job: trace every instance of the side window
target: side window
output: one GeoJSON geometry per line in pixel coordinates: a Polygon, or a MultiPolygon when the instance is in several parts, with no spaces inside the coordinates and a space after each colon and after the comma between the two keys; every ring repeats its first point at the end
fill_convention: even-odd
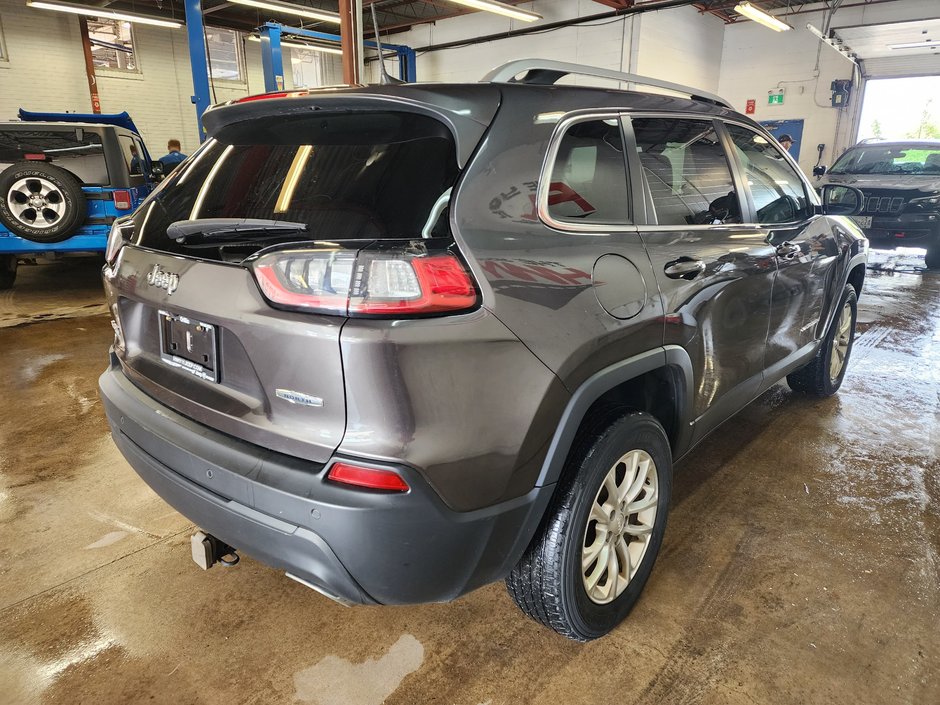
{"type": "Polygon", "coordinates": [[[623,142],[619,117],[608,119],[593,119],[575,123],[569,127],[562,138],[552,167],[547,207],[548,213],[553,219],[570,223],[605,224],[623,224],[629,222],[629,204],[623,142]]]}
{"type": "Polygon", "coordinates": [[[784,157],[781,151],[758,133],[737,125],[726,125],[738,156],[742,164],[756,210],[758,223],[764,225],[787,223],[807,219],[812,213],[812,207],[801,176],[784,157]]]}
{"type": "Polygon", "coordinates": [[[664,118],[636,118],[631,120],[636,137],[639,156],[648,185],[657,223],[661,225],[685,225],[730,224],[742,222],[740,202],[725,153],[711,121],[664,118]]]}
{"type": "Polygon", "coordinates": [[[94,18],[88,18],[89,39],[91,46],[94,65],[99,68],[130,72],[139,72],[131,22],[116,19],[94,18]]]}
{"type": "Polygon", "coordinates": [[[129,136],[120,134],[119,138],[128,172],[130,175],[142,175],[144,166],[144,158],[135,140],[129,136]]]}

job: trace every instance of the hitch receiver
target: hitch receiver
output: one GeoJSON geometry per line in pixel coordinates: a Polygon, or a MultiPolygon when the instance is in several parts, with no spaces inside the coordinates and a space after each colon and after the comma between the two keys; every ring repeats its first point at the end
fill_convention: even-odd
{"type": "Polygon", "coordinates": [[[204,570],[208,570],[217,562],[229,567],[236,565],[240,560],[234,548],[213,536],[202,531],[196,531],[191,537],[191,549],[193,561],[204,570]]]}

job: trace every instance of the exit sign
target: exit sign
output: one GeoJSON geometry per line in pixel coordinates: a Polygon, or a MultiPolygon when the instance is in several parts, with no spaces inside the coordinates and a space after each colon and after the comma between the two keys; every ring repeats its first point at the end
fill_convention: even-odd
{"type": "Polygon", "coordinates": [[[781,88],[777,90],[773,90],[768,92],[768,105],[780,105],[784,104],[784,92],[781,88]]]}

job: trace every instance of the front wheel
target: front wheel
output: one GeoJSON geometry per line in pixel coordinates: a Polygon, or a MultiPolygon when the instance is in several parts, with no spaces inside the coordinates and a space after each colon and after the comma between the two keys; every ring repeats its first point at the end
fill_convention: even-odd
{"type": "Polygon", "coordinates": [[[817,353],[810,363],[787,376],[788,385],[794,390],[819,397],[827,397],[837,392],[843,382],[854,341],[854,336],[857,317],[857,296],[853,286],[847,284],[841,296],[835,318],[817,353]]]}
{"type": "Polygon", "coordinates": [[[662,543],[671,493],[672,461],[668,439],[661,425],[650,414],[634,412],[619,416],[608,416],[583,436],[569,458],[564,475],[540,529],[520,561],[507,578],[508,591],[519,607],[530,617],[568,638],[584,642],[605,635],[625,618],[638,599],[652,569],[662,543]]]}
{"type": "Polygon", "coordinates": [[[936,240],[928,246],[925,257],[925,265],[928,270],[936,270],[940,269],[940,234],[938,234],[936,240]]]}

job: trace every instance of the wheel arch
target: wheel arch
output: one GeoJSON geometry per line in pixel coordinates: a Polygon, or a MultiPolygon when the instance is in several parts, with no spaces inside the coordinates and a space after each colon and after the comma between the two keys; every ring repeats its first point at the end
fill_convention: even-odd
{"type": "Polygon", "coordinates": [[[688,353],[680,346],[666,346],[629,358],[597,372],[580,385],[571,396],[557,427],[537,481],[536,486],[550,485],[558,481],[580,430],[599,413],[611,413],[611,409],[644,411],[654,416],[663,426],[666,431],[674,457],[680,457],[691,444],[691,406],[693,382],[693,367],[688,353]]]}

